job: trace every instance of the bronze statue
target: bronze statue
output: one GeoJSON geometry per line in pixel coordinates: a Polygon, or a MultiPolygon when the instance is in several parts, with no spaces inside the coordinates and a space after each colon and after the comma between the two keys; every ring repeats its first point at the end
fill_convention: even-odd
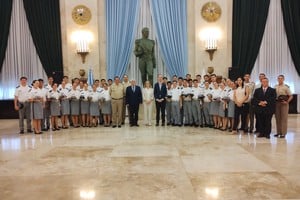
{"type": "Polygon", "coordinates": [[[148,39],[149,33],[149,29],[146,27],[142,29],[142,33],[143,37],[141,39],[137,39],[135,42],[135,48],[134,52],[137,58],[138,56],[139,60],[139,67],[141,74],[143,85],[147,79],[148,80],[149,80],[153,86],[153,70],[156,66],[156,63],[154,53],[154,48],[155,44],[154,40],[152,40],[148,39]]]}

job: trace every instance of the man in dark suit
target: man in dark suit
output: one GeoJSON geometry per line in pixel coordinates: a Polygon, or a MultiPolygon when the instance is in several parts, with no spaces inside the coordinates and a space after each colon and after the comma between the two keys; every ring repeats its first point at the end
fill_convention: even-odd
{"type": "Polygon", "coordinates": [[[166,103],[166,99],[165,99],[167,95],[167,88],[164,82],[163,81],[163,77],[160,73],[157,77],[157,83],[155,83],[154,88],[154,95],[156,106],[156,126],[159,126],[160,116],[160,112],[161,114],[162,122],[162,126],[166,125],[165,124],[165,113],[166,103]]]}
{"type": "Polygon", "coordinates": [[[259,125],[260,124],[258,132],[261,133],[257,136],[259,137],[263,137],[270,138],[270,135],[272,126],[271,122],[273,114],[275,113],[276,103],[276,90],[273,88],[269,87],[269,82],[267,78],[263,78],[261,82],[261,87],[256,89],[254,93],[253,100],[254,106],[255,104],[256,120],[259,121],[259,125]]]}
{"type": "Polygon", "coordinates": [[[143,100],[142,99],[142,94],[141,89],[140,87],[136,85],[136,81],[135,80],[131,80],[131,85],[126,88],[126,105],[128,105],[129,111],[129,116],[130,126],[139,126],[137,122],[138,122],[139,105],[142,104],[143,100]]]}

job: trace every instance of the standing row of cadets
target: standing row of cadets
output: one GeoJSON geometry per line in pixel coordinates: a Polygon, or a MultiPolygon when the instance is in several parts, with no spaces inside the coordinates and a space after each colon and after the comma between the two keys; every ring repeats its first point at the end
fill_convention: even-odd
{"type": "Polygon", "coordinates": [[[192,81],[192,86],[184,79],[179,86],[177,80],[167,82],[167,95],[166,100],[167,122],[168,125],[173,124],[171,125],[183,126],[181,125],[190,126],[213,127],[217,129],[226,130],[228,128],[232,129],[233,125],[234,113],[235,106],[234,101],[234,95],[235,85],[231,80],[224,81],[219,84],[215,82],[211,84],[207,81],[199,84],[197,79],[192,81]]]}

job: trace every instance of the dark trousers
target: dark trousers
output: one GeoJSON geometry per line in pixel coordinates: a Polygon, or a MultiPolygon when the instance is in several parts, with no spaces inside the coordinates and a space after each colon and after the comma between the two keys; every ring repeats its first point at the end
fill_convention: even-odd
{"type": "Polygon", "coordinates": [[[137,105],[129,105],[129,112],[130,110],[129,115],[130,126],[131,125],[137,125],[138,119],[139,108],[139,104],[137,105]]]}
{"type": "Polygon", "coordinates": [[[161,112],[161,117],[163,125],[165,122],[165,114],[166,102],[165,100],[162,102],[157,102],[156,100],[156,123],[158,124],[160,120],[160,114],[161,112]]]}
{"type": "Polygon", "coordinates": [[[247,131],[246,118],[249,111],[249,104],[244,104],[240,107],[239,107],[235,105],[235,114],[234,121],[233,130],[237,130],[237,127],[240,121],[240,117],[241,119],[241,130],[247,131]]]}
{"type": "Polygon", "coordinates": [[[273,114],[265,113],[256,113],[256,117],[257,123],[258,121],[260,125],[259,130],[260,135],[264,136],[265,137],[270,135],[272,126],[271,122],[273,114]]]}

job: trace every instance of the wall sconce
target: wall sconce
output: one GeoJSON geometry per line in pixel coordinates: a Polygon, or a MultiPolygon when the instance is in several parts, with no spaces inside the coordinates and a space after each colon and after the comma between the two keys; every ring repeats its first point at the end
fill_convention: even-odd
{"type": "Polygon", "coordinates": [[[88,55],[90,51],[89,47],[89,43],[93,40],[93,36],[91,32],[85,31],[77,31],[72,34],[72,39],[76,44],[76,53],[81,56],[82,63],[85,63],[86,56],[88,55]]]}
{"type": "Polygon", "coordinates": [[[216,39],[213,37],[208,37],[206,40],[205,50],[209,53],[209,57],[212,62],[214,52],[217,50],[217,39],[216,39]]]}
{"type": "Polygon", "coordinates": [[[85,63],[85,59],[87,55],[88,55],[90,50],[89,49],[89,45],[87,40],[83,38],[83,39],[78,40],[76,46],[76,48],[77,54],[81,56],[82,62],[83,63],[85,63]]]}
{"type": "Polygon", "coordinates": [[[215,51],[217,51],[218,46],[217,43],[218,39],[220,39],[221,31],[217,28],[207,28],[203,30],[202,30],[199,35],[202,41],[203,40],[205,43],[205,52],[206,50],[209,54],[209,57],[212,62],[213,59],[213,55],[215,51]]]}

